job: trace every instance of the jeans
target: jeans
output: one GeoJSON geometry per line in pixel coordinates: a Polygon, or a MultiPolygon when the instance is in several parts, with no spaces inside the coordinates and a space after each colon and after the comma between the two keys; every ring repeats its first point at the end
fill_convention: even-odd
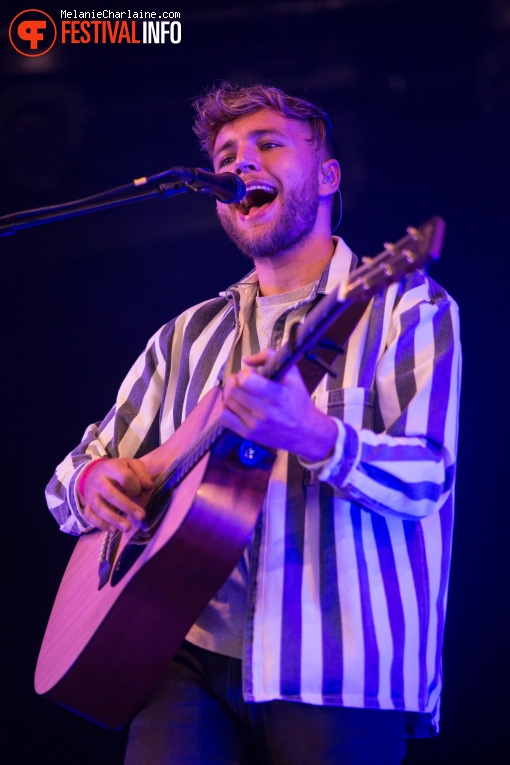
{"type": "Polygon", "coordinates": [[[260,703],[248,703],[243,700],[241,685],[241,661],[205,650],[185,642],[145,705],[132,722],[124,765],[334,765],[399,765],[405,755],[404,713],[399,711],[348,708],[335,706],[320,706],[280,700],[260,703]]]}

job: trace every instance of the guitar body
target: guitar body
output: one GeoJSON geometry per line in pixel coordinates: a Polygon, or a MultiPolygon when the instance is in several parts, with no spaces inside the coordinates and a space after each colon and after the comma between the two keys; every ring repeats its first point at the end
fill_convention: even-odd
{"type": "MultiPolygon", "coordinates": [[[[104,538],[104,532],[94,531],[81,536],[66,570],[54,604],[39,656],[35,678],[36,692],[108,728],[115,729],[126,723],[143,703],[201,611],[227,578],[240,558],[253,530],[261,507],[274,457],[265,451],[257,465],[245,465],[239,458],[240,438],[226,431],[217,444],[195,466],[173,491],[170,506],[134,562],[116,583],[113,576],[99,590],[98,563],[104,538]]],[[[171,463],[208,424],[216,419],[222,407],[220,388],[210,391],[170,439],[143,459],[152,474],[171,463]]],[[[113,568],[137,530],[122,535],[114,555],[113,568]]]]}

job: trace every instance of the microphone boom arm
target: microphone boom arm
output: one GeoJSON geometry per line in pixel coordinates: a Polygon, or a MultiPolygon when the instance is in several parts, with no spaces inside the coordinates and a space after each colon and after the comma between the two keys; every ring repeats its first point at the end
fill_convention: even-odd
{"type": "Polygon", "coordinates": [[[190,190],[203,194],[211,195],[226,203],[234,203],[245,196],[246,190],[243,181],[232,173],[216,174],[200,168],[177,167],[150,177],[137,179],[128,184],[111,189],[85,198],[51,206],[16,212],[0,217],[0,237],[13,234],[20,230],[60,220],[92,213],[138,201],[159,197],[164,199],[184,193],[190,190]],[[148,190],[144,187],[166,178],[170,179],[168,183],[161,184],[156,188],[148,190]]]}

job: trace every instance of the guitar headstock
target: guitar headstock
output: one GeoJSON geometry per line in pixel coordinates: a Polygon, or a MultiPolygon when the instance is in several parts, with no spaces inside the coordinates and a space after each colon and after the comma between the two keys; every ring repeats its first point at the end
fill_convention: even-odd
{"type": "Polygon", "coordinates": [[[430,261],[439,259],[446,225],[444,220],[440,216],[435,216],[416,228],[410,226],[407,230],[407,235],[394,244],[385,243],[383,251],[373,258],[362,258],[362,265],[355,270],[341,288],[341,297],[345,300],[367,300],[392,282],[399,281],[405,276],[415,270],[422,268],[430,261]]]}

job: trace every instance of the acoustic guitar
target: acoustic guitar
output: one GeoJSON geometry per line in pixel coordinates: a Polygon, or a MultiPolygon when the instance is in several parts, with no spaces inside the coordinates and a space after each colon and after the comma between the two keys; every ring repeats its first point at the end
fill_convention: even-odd
{"type": "MultiPolygon", "coordinates": [[[[209,391],[170,439],[142,458],[150,473],[159,475],[145,502],[146,520],[126,533],[106,533],[96,530],[80,536],[59,588],[40,651],[35,676],[36,692],[107,728],[115,729],[126,723],[141,706],[204,607],[228,577],[241,556],[256,523],[264,497],[275,454],[226,430],[218,421],[223,406],[220,386],[209,391]]],[[[291,333],[291,338],[259,371],[270,379],[280,380],[292,365],[299,364],[310,392],[330,368],[327,361],[339,353],[338,338],[345,342],[370,298],[389,284],[439,257],[445,225],[437,215],[417,228],[409,228],[407,235],[395,244],[386,244],[379,256],[364,259],[347,281],[322,298],[291,333]]]]}

